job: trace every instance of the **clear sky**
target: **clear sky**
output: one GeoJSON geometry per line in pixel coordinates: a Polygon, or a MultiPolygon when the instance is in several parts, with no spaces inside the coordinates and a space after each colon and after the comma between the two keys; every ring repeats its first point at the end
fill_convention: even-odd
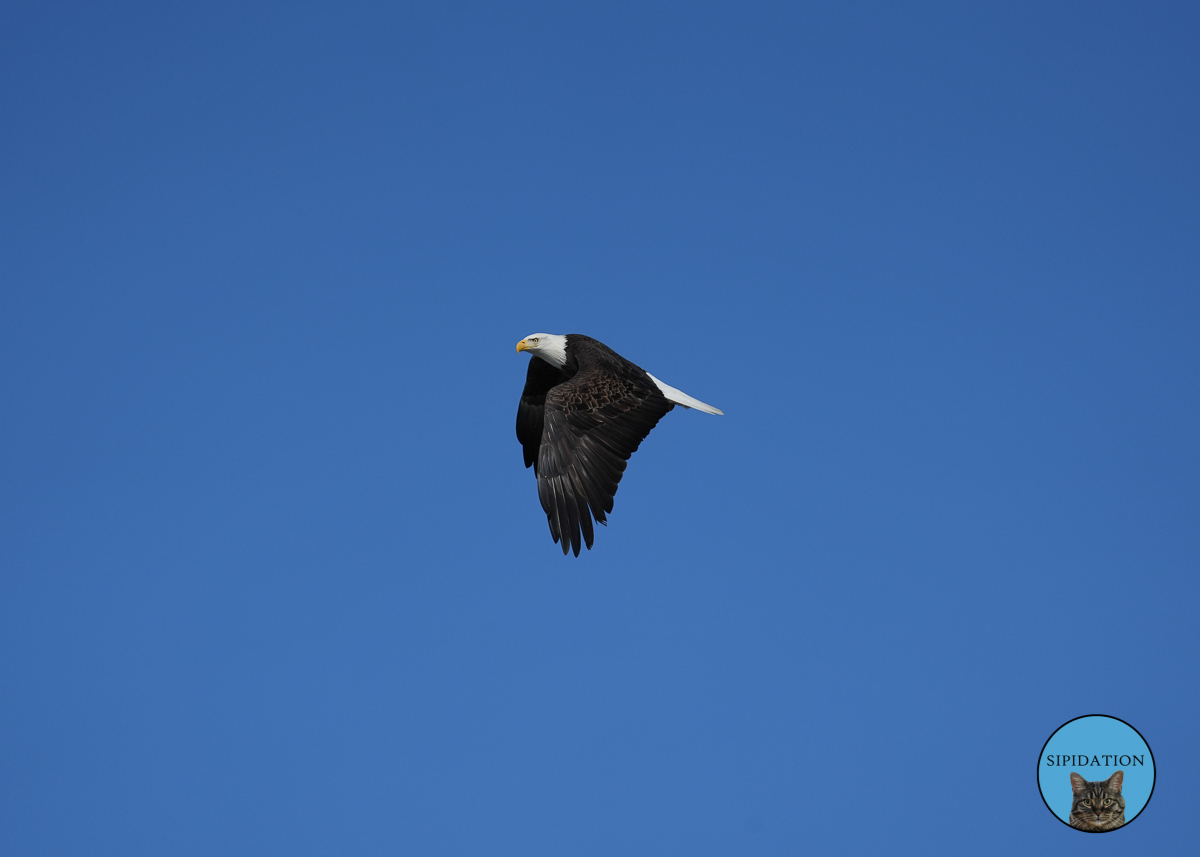
{"type": "Polygon", "coordinates": [[[9,3],[0,29],[0,838],[7,853],[50,855],[413,855],[1176,854],[1194,851],[1200,516],[1200,14],[1191,3],[376,4],[370,3],[9,3]],[[594,550],[574,560],[553,545],[512,426],[528,358],[513,345],[531,332],[587,333],[727,416],[672,411],[636,453],[594,550]],[[1122,717],[1146,736],[1159,770],[1154,799],[1129,828],[1098,838],[1068,830],[1038,796],[1037,754],[1059,724],[1093,712],[1122,717]]]}

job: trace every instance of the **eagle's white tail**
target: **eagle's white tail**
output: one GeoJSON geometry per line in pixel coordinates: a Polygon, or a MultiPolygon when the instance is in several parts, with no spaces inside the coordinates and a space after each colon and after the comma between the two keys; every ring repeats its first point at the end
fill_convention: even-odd
{"type": "Polygon", "coordinates": [[[688,408],[694,408],[710,414],[723,415],[722,411],[712,406],[702,402],[688,395],[677,389],[665,384],[653,376],[647,373],[650,378],[668,400],[688,408]]]}

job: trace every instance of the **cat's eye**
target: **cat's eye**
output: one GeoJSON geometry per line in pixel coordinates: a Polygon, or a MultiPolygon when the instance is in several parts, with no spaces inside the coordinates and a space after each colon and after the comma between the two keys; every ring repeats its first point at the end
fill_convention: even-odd
{"type": "Polygon", "coordinates": [[[1114,802],[1110,799],[1104,801],[1104,805],[1107,806],[1111,805],[1114,802]]]}
{"type": "Polygon", "coordinates": [[[1089,800],[1084,800],[1080,803],[1085,806],[1089,806],[1091,805],[1091,801],[1089,800]]]}

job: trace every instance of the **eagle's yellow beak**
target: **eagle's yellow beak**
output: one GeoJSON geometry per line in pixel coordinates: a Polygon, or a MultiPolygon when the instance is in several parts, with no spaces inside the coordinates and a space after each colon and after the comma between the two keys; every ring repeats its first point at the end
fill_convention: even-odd
{"type": "Polygon", "coordinates": [[[516,350],[518,353],[525,350],[528,350],[528,345],[524,339],[517,343],[516,350]]]}

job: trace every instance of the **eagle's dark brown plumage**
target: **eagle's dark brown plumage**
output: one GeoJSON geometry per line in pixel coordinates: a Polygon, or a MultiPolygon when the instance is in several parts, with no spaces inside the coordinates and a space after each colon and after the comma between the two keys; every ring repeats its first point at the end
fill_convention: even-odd
{"type": "Polygon", "coordinates": [[[555,542],[578,557],[582,544],[591,549],[594,537],[592,519],[604,525],[628,460],[656,424],[677,403],[715,413],[721,412],[669,387],[593,338],[576,334],[561,336],[538,334],[522,340],[517,349],[533,352],[518,410],[516,428],[526,466],[534,466],[540,500],[555,542]]]}

